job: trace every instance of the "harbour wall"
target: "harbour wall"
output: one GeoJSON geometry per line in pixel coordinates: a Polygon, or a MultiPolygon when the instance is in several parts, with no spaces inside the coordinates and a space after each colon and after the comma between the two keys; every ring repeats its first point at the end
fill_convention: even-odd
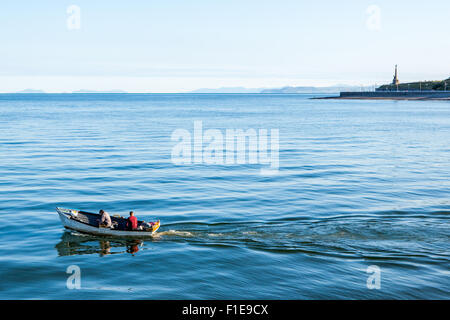
{"type": "Polygon", "coordinates": [[[367,91],[363,92],[340,92],[340,97],[345,98],[357,98],[361,97],[370,98],[430,98],[450,98],[450,91],[367,91]]]}

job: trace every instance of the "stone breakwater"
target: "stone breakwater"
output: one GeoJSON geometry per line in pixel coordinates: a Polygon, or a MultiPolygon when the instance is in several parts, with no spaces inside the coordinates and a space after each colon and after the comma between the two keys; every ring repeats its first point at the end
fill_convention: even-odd
{"type": "Polygon", "coordinates": [[[340,96],[328,97],[318,97],[314,99],[369,99],[374,100],[378,99],[387,100],[450,100],[450,91],[368,91],[366,92],[340,92],[340,96]]]}

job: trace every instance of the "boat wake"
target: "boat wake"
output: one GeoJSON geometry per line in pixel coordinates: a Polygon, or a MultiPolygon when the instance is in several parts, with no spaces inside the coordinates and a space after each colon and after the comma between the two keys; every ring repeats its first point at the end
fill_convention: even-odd
{"type": "Polygon", "coordinates": [[[188,237],[192,237],[194,236],[193,233],[186,231],[171,230],[167,230],[167,231],[158,232],[153,235],[152,237],[155,238],[160,238],[165,236],[169,236],[188,237]]]}
{"type": "Polygon", "coordinates": [[[388,213],[383,215],[343,216],[320,219],[302,218],[290,218],[267,221],[231,222],[214,223],[192,222],[169,223],[161,227],[160,231],[147,239],[136,240],[99,237],[83,235],[77,232],[65,232],[57,248],[60,255],[85,254],[98,253],[102,255],[122,252],[135,253],[141,249],[150,248],[154,242],[185,242],[190,244],[211,247],[223,246],[244,247],[254,250],[288,254],[293,253],[300,253],[347,258],[372,258],[401,259],[411,257],[433,258],[448,262],[447,245],[450,240],[450,226],[446,223],[447,215],[437,214],[429,217],[388,213]]]}

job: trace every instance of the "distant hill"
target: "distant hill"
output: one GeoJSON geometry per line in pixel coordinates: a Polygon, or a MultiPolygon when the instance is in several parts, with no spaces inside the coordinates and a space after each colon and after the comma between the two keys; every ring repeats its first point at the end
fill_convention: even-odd
{"type": "Polygon", "coordinates": [[[203,88],[194,90],[189,92],[190,93],[259,93],[264,89],[260,88],[254,88],[234,87],[223,87],[219,88],[203,88]]]}
{"type": "Polygon", "coordinates": [[[265,89],[260,92],[262,93],[286,93],[284,94],[292,93],[337,93],[343,91],[364,91],[373,90],[373,87],[350,86],[342,85],[338,85],[334,86],[322,87],[304,86],[294,87],[289,86],[281,88],[269,89],[265,89]]]}
{"type": "Polygon", "coordinates": [[[82,89],[80,90],[74,91],[71,93],[127,93],[126,91],[122,90],[108,90],[102,91],[88,90],[82,89]]]}
{"type": "MultiPolygon", "coordinates": [[[[431,81],[412,82],[406,83],[400,83],[398,86],[398,90],[404,91],[405,90],[450,90],[450,78],[446,79],[447,80],[431,81]]],[[[380,86],[376,90],[378,91],[397,90],[397,86],[390,84],[380,86]]]]}
{"type": "Polygon", "coordinates": [[[271,93],[283,94],[296,93],[336,93],[342,91],[360,91],[373,90],[373,87],[350,86],[344,85],[337,85],[335,86],[322,87],[306,86],[302,86],[296,87],[288,86],[280,88],[255,88],[233,87],[225,87],[212,89],[205,88],[194,90],[189,93],[266,93],[264,94],[271,93]]]}
{"type": "Polygon", "coordinates": [[[22,90],[15,93],[46,93],[42,90],[30,89],[26,89],[22,90]]]}

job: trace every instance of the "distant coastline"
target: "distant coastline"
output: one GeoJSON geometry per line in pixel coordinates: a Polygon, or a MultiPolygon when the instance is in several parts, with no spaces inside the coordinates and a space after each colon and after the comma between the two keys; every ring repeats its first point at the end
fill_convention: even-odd
{"type": "MultiPolygon", "coordinates": [[[[322,87],[306,86],[287,86],[279,88],[256,88],[234,87],[206,88],[185,92],[178,92],[181,94],[280,94],[336,94],[335,96],[325,96],[313,97],[310,99],[353,99],[376,100],[450,100],[450,91],[446,89],[450,82],[450,78],[442,81],[426,81],[422,82],[398,83],[397,73],[394,79],[393,84],[383,85],[377,88],[374,86],[360,86],[338,85],[322,87]]],[[[130,92],[119,89],[113,90],[93,90],[82,89],[70,92],[61,92],[58,94],[126,94],[130,92]]],[[[52,94],[39,89],[25,89],[17,92],[10,92],[13,94],[52,94]]],[[[149,94],[157,92],[142,92],[137,94],[149,94]]]]}
{"type": "MultiPolygon", "coordinates": [[[[202,88],[185,92],[173,92],[173,93],[218,94],[297,94],[331,94],[338,93],[342,91],[355,91],[374,90],[375,86],[354,86],[342,84],[321,87],[309,86],[288,86],[276,88],[257,88],[235,87],[206,88],[202,88]]],[[[85,94],[112,93],[130,93],[121,89],[111,90],[94,90],[82,89],[69,92],[51,92],[54,93],[77,94],[81,93],[85,94]]],[[[15,92],[8,92],[11,94],[48,94],[50,93],[39,89],[29,89],[29,88],[15,92]]],[[[158,93],[156,92],[139,92],[142,93],[158,93]]]]}
{"type": "Polygon", "coordinates": [[[341,84],[337,84],[339,85],[319,87],[311,86],[288,86],[277,88],[256,88],[234,87],[210,88],[197,89],[192,91],[186,93],[251,93],[274,94],[296,94],[300,93],[305,94],[324,93],[338,93],[341,91],[357,91],[374,89],[374,86],[353,86],[341,84]]]}
{"type": "MultiPolygon", "coordinates": [[[[121,90],[106,90],[102,91],[90,90],[80,89],[82,90],[78,90],[71,92],[58,92],[61,94],[69,94],[88,93],[128,93],[127,91],[121,90]]],[[[8,94],[52,94],[39,89],[26,89],[19,91],[15,92],[11,92],[8,94]]]]}

